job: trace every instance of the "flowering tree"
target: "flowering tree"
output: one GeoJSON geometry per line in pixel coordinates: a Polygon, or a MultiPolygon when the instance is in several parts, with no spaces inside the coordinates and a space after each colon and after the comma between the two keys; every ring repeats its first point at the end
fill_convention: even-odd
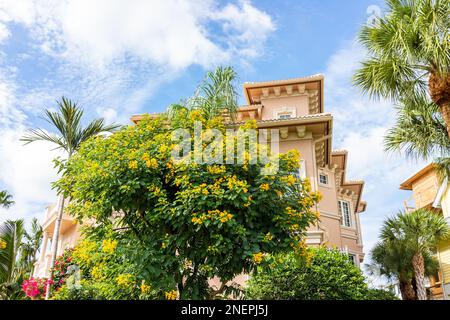
{"type": "MultiPolygon", "coordinates": [[[[72,200],[68,210],[80,220],[91,218],[96,220],[95,229],[101,233],[106,227],[131,248],[130,256],[139,268],[138,272],[150,283],[166,290],[165,298],[205,298],[231,292],[233,288],[226,284],[241,272],[251,272],[261,261],[265,253],[273,253],[289,249],[302,250],[304,246],[303,236],[307,227],[319,217],[313,207],[319,199],[319,195],[312,192],[308,181],[297,178],[292,172],[299,172],[299,153],[294,151],[274,156],[279,164],[277,174],[267,175],[261,173],[270,165],[260,159],[252,161],[249,152],[244,153],[244,160],[229,164],[194,162],[195,150],[178,162],[172,156],[179,146],[170,140],[173,130],[182,126],[191,133],[197,120],[206,128],[212,128],[224,133],[225,127],[220,118],[205,120],[198,111],[187,111],[169,119],[163,116],[143,119],[135,126],[125,128],[108,137],[96,137],[86,141],[67,163],[60,163],[66,174],[55,186],[72,200]],[[218,276],[222,285],[214,291],[208,284],[208,279],[218,276]]],[[[208,134],[204,132],[202,148],[208,148],[208,134]]],[[[255,128],[255,123],[249,123],[244,129],[255,128]]],[[[187,145],[194,145],[195,141],[191,139],[187,145]]]]}

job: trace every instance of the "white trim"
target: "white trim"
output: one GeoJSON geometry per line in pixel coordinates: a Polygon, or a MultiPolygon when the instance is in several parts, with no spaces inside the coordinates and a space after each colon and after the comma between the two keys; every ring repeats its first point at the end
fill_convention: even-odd
{"type": "Polygon", "coordinates": [[[447,188],[448,182],[448,181],[447,177],[445,177],[440,187],[439,188],[435,198],[433,202],[432,207],[437,208],[441,208],[441,203],[442,197],[447,188]]]}

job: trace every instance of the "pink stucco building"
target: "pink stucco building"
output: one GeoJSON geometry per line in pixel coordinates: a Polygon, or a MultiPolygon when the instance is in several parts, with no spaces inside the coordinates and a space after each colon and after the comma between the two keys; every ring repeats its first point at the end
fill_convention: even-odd
{"type": "MultiPolygon", "coordinates": [[[[300,150],[302,166],[298,169],[300,176],[309,178],[313,189],[321,191],[323,198],[317,208],[320,213],[320,222],[316,225],[310,225],[306,241],[310,245],[317,245],[322,244],[332,247],[336,247],[349,254],[355,264],[359,265],[364,257],[359,214],[365,211],[366,204],[362,199],[363,181],[347,180],[346,174],[348,153],[344,150],[332,151],[333,119],[332,114],[324,112],[324,78],[321,74],[307,77],[275,81],[244,83],[243,87],[246,105],[239,108],[236,120],[231,126],[238,126],[250,119],[256,120],[258,128],[279,129],[279,149],[281,153],[293,149],[300,150]]],[[[37,262],[35,276],[44,276],[49,262],[49,245],[45,245],[52,236],[52,223],[55,213],[51,208],[47,213],[44,225],[45,232],[44,245],[41,255],[41,259],[37,262]]],[[[62,228],[59,247],[60,253],[66,247],[73,246],[78,238],[79,234],[78,228],[68,216],[66,222],[73,225],[62,228]]],[[[139,115],[130,118],[135,123],[142,119],[139,115]]]]}

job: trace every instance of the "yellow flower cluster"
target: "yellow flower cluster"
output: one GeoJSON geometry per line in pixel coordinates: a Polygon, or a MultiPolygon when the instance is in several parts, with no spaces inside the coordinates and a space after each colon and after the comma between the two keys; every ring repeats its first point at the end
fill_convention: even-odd
{"type": "Polygon", "coordinates": [[[1,240],[0,241],[0,249],[5,249],[7,245],[7,243],[5,241],[1,240]]]}
{"type": "Polygon", "coordinates": [[[176,300],[178,295],[178,292],[175,290],[170,290],[172,291],[165,292],[165,299],[168,300],[176,300]]]}
{"type": "Polygon", "coordinates": [[[282,180],[286,182],[290,185],[292,186],[293,185],[297,183],[298,182],[297,178],[292,175],[289,175],[282,178],[282,180]]]}
{"type": "Polygon", "coordinates": [[[153,158],[149,158],[151,157],[146,153],[145,153],[142,158],[145,162],[147,168],[156,169],[158,167],[158,163],[157,159],[153,158]]]}
{"type": "Polygon", "coordinates": [[[262,184],[261,184],[259,188],[262,190],[266,191],[269,190],[270,186],[268,185],[270,184],[264,183],[262,184]]]}
{"type": "Polygon", "coordinates": [[[226,167],[223,165],[219,166],[215,165],[211,166],[209,166],[207,167],[207,171],[211,174],[222,174],[226,172],[226,167]]]}
{"type": "Polygon", "coordinates": [[[76,246],[73,252],[73,255],[74,259],[84,263],[90,264],[93,258],[95,253],[98,249],[98,245],[94,242],[87,240],[83,240],[76,246]]]}
{"type": "Polygon", "coordinates": [[[116,279],[117,284],[121,287],[127,288],[128,287],[132,286],[134,283],[134,276],[131,274],[120,274],[116,279]]]}
{"type": "Polygon", "coordinates": [[[191,219],[191,223],[192,222],[195,224],[201,224],[205,221],[207,217],[204,215],[203,215],[198,218],[199,217],[194,217],[191,219]]]}
{"type": "Polygon", "coordinates": [[[254,253],[252,259],[255,264],[260,264],[262,262],[264,255],[263,253],[259,252],[258,253],[254,253]]]}
{"type": "Polygon", "coordinates": [[[151,290],[151,286],[146,284],[145,285],[145,280],[142,280],[141,287],[140,285],[141,293],[144,294],[149,294],[151,290]]]}
{"type": "Polygon", "coordinates": [[[209,192],[208,187],[206,183],[203,183],[198,186],[195,187],[191,190],[195,193],[196,193],[204,195],[209,195],[209,192]]]}
{"type": "Polygon", "coordinates": [[[138,162],[135,160],[133,160],[129,162],[128,167],[130,169],[137,169],[138,167],[138,162]]]}
{"type": "Polygon", "coordinates": [[[221,222],[224,223],[232,219],[234,215],[225,210],[224,211],[216,210],[209,210],[207,215],[203,214],[199,216],[196,215],[198,214],[194,214],[194,217],[190,220],[195,224],[201,224],[206,220],[209,218],[211,220],[217,219],[221,222]]]}
{"type": "Polygon", "coordinates": [[[160,196],[161,194],[161,188],[153,184],[149,186],[146,188],[156,196],[160,196]]]}
{"type": "Polygon", "coordinates": [[[272,240],[273,238],[273,236],[269,231],[265,236],[263,240],[264,242],[268,242],[272,240]]]}
{"type": "Polygon", "coordinates": [[[102,252],[109,254],[112,254],[115,250],[117,246],[117,242],[116,240],[106,239],[102,241],[102,252]]]}
{"type": "Polygon", "coordinates": [[[244,193],[247,193],[248,191],[248,185],[246,181],[239,180],[235,175],[233,175],[227,179],[227,186],[229,190],[234,190],[240,188],[241,188],[244,193]]]}
{"type": "Polygon", "coordinates": [[[223,224],[233,218],[233,215],[229,213],[225,210],[224,211],[216,210],[209,210],[208,213],[209,216],[214,218],[214,217],[219,219],[223,224]]]}
{"type": "Polygon", "coordinates": [[[95,279],[100,279],[98,280],[105,278],[104,275],[103,268],[104,270],[104,265],[100,264],[102,265],[97,265],[92,268],[91,272],[91,276],[95,279]]]}

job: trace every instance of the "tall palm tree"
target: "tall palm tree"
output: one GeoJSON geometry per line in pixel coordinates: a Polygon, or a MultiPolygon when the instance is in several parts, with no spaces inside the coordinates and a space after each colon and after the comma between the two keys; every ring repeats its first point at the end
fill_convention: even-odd
{"type": "Polygon", "coordinates": [[[223,67],[221,66],[212,71],[207,72],[206,77],[197,89],[193,97],[189,99],[185,105],[181,104],[174,104],[169,107],[169,114],[182,110],[200,110],[204,118],[208,120],[221,115],[227,116],[233,119],[238,107],[237,99],[238,94],[235,88],[235,82],[238,75],[232,67],[223,67]]]}
{"type": "Polygon", "coordinates": [[[371,96],[389,98],[397,101],[403,97],[412,95],[425,96],[438,106],[446,125],[447,133],[450,137],[450,0],[386,0],[387,11],[384,17],[378,17],[374,23],[365,26],[360,30],[359,41],[367,50],[369,55],[360,68],[354,75],[354,83],[371,96]]]}
{"type": "MultiPolygon", "coordinates": [[[[390,280],[394,279],[397,280],[402,297],[403,300],[417,300],[417,296],[414,284],[415,284],[414,273],[412,263],[412,258],[414,254],[411,249],[407,247],[404,243],[396,243],[381,241],[374,246],[370,253],[372,264],[368,265],[370,273],[385,276],[390,280]]],[[[439,264],[435,257],[428,251],[424,253],[425,273],[426,276],[432,276],[439,270],[439,264]]]]}
{"type": "Polygon", "coordinates": [[[424,256],[430,251],[435,252],[437,243],[442,240],[450,237],[450,229],[443,217],[434,212],[423,208],[410,212],[400,212],[397,216],[387,219],[384,223],[381,232],[381,240],[391,245],[408,248],[413,254],[411,260],[412,265],[417,288],[417,296],[419,300],[426,300],[425,273],[425,263],[424,256]]]}
{"type": "MultiPolygon", "coordinates": [[[[66,98],[62,97],[61,101],[57,101],[57,112],[45,110],[44,119],[52,126],[56,129],[57,133],[49,133],[45,130],[41,129],[30,129],[26,135],[21,140],[26,144],[38,141],[47,141],[52,143],[57,147],[55,148],[64,150],[69,158],[77,151],[82,143],[90,138],[103,132],[113,132],[120,126],[115,124],[107,125],[104,123],[104,119],[97,119],[92,121],[84,128],[81,122],[83,114],[83,109],[79,107],[77,103],[66,98]]],[[[58,204],[58,209],[54,232],[52,239],[51,260],[50,267],[52,271],[56,259],[59,234],[64,207],[65,200],[63,195],[61,195],[58,204]]],[[[46,299],[50,293],[50,287],[48,287],[46,299]]]]}
{"type": "Polygon", "coordinates": [[[2,190],[4,191],[0,191],[0,207],[9,208],[13,203],[14,205],[14,201],[12,200],[12,196],[8,194],[6,190],[2,190]]]}
{"type": "Polygon", "coordinates": [[[8,299],[12,293],[18,289],[17,279],[20,275],[17,263],[18,261],[18,257],[22,244],[22,240],[25,232],[24,227],[24,221],[20,219],[18,220],[8,220],[0,226],[0,242],[3,244],[0,248],[0,298],[4,299],[8,299]]]}

